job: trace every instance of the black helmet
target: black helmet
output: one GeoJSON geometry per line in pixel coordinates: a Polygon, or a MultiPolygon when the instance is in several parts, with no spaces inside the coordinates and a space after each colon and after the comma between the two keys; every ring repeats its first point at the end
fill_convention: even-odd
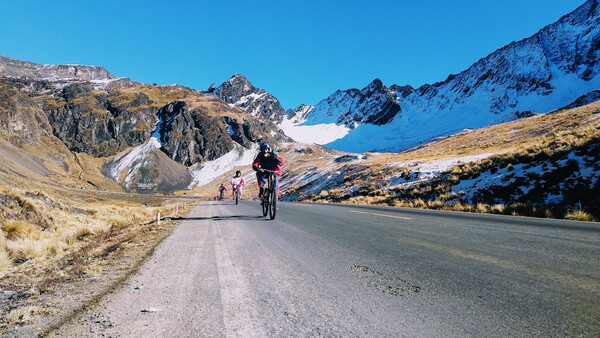
{"type": "Polygon", "coordinates": [[[236,170],[236,174],[235,172],[236,175],[241,175],[241,171],[240,170],[236,170]]]}

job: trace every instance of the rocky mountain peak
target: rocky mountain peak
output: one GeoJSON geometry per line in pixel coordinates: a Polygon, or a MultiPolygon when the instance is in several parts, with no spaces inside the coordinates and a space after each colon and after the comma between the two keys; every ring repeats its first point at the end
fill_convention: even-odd
{"type": "Polygon", "coordinates": [[[385,86],[380,79],[375,79],[368,85],[360,90],[354,88],[342,91],[339,90],[327,98],[318,103],[305,117],[309,120],[314,120],[328,122],[337,116],[337,120],[331,121],[339,124],[343,124],[352,129],[361,124],[365,123],[377,125],[382,125],[390,122],[401,110],[396,93],[385,86]]]}
{"type": "Polygon", "coordinates": [[[303,104],[302,104],[296,108],[287,110],[286,112],[287,118],[295,123],[298,123],[304,119],[305,117],[314,107],[309,105],[303,104]]]}
{"type": "Polygon", "coordinates": [[[397,85],[393,84],[395,85],[390,86],[390,90],[391,90],[397,93],[397,95],[398,95],[403,98],[407,96],[412,93],[415,89],[411,86],[410,85],[402,86],[397,85]]]}
{"type": "Polygon", "coordinates": [[[216,83],[212,83],[210,87],[208,88],[206,92],[210,94],[214,93],[217,89],[216,85],[214,84],[216,83]]]}
{"type": "Polygon", "coordinates": [[[282,119],[285,113],[279,101],[272,95],[266,91],[260,88],[254,87],[244,75],[236,73],[228,80],[222,83],[215,92],[218,97],[232,106],[240,108],[254,116],[258,115],[265,118],[278,121],[282,119]]]}
{"type": "Polygon", "coordinates": [[[366,87],[365,88],[366,90],[374,92],[383,90],[385,86],[381,80],[377,78],[376,78],[366,87]]]}

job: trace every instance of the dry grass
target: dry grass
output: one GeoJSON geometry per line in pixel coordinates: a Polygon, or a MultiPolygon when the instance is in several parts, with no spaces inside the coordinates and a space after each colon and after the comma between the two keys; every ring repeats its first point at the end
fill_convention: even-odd
{"type": "MultiPolygon", "coordinates": [[[[104,275],[111,270],[113,274],[125,271],[117,262],[128,259],[133,263],[139,255],[132,252],[144,253],[173,227],[174,222],[163,222],[159,228],[155,223],[156,212],[160,210],[163,217],[174,217],[176,205],[179,205],[179,214],[186,214],[195,204],[187,201],[185,211],[183,203],[164,196],[145,196],[104,193],[46,185],[38,182],[8,176],[0,172],[0,218],[2,222],[0,229],[0,287],[15,293],[10,299],[0,302],[0,336],[16,326],[36,324],[36,315],[58,307],[52,294],[64,289],[56,286],[78,284],[89,286],[88,278],[104,275]]],[[[90,294],[86,287],[85,294],[90,294]]]]}
{"type": "Polygon", "coordinates": [[[478,213],[489,213],[491,210],[490,206],[486,204],[482,203],[477,203],[475,206],[475,211],[478,213]]]}
{"type": "Polygon", "coordinates": [[[4,320],[7,325],[24,324],[31,322],[34,318],[37,312],[38,313],[40,309],[36,306],[24,306],[11,310],[4,320]]]}
{"type": "Polygon", "coordinates": [[[490,207],[490,211],[495,214],[503,214],[506,208],[504,204],[495,204],[490,207]]]}
{"type": "Polygon", "coordinates": [[[6,244],[5,242],[6,240],[2,238],[0,241],[0,274],[3,273],[13,266],[13,261],[9,253],[6,248],[6,244]]]}
{"type": "Polygon", "coordinates": [[[17,267],[28,260],[35,260],[36,264],[51,265],[61,257],[77,250],[89,240],[117,228],[130,229],[141,223],[152,223],[158,210],[162,210],[164,218],[175,214],[175,206],[161,205],[166,198],[151,196],[136,196],[101,194],[73,189],[73,190],[37,184],[23,180],[18,182],[23,188],[10,187],[2,184],[2,176],[0,176],[0,193],[8,203],[0,209],[0,216],[5,219],[1,223],[2,245],[0,249],[0,269],[5,270],[13,266],[17,267]],[[151,207],[146,204],[156,204],[151,207]]]}
{"type": "Polygon", "coordinates": [[[584,211],[580,210],[572,210],[567,212],[564,218],[570,220],[574,220],[591,222],[595,221],[595,218],[590,214],[584,211]]]}
{"type": "Polygon", "coordinates": [[[44,261],[48,255],[60,253],[66,244],[60,241],[56,241],[49,237],[36,239],[25,238],[14,241],[8,241],[6,246],[11,257],[13,257],[14,261],[18,263],[30,260],[40,261],[44,261]]]}
{"type": "Polygon", "coordinates": [[[39,230],[28,222],[23,220],[14,220],[8,219],[10,220],[6,220],[2,223],[2,227],[4,231],[4,236],[10,239],[31,237],[38,234],[39,230]]]}

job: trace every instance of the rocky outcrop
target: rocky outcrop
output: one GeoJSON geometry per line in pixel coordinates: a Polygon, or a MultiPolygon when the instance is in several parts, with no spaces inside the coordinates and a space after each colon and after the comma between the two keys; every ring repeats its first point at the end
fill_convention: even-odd
{"type": "Polygon", "coordinates": [[[235,107],[238,107],[254,116],[259,116],[266,119],[277,121],[281,120],[285,116],[285,111],[278,100],[274,96],[262,89],[254,87],[246,77],[241,74],[235,74],[216,89],[215,94],[222,100],[235,107]]]}
{"type": "Polygon", "coordinates": [[[19,89],[21,82],[17,80],[13,79],[0,78],[0,131],[14,146],[21,146],[26,144],[35,146],[39,144],[41,137],[51,135],[51,127],[44,113],[33,99],[19,89]]]}
{"type": "Polygon", "coordinates": [[[117,98],[118,94],[96,89],[90,84],[82,83],[74,83],[67,86],[53,98],[48,101],[46,107],[53,134],[66,144],[71,151],[87,153],[97,157],[105,157],[114,155],[128,147],[136,146],[146,141],[150,136],[152,126],[156,123],[156,115],[157,108],[149,105],[149,98],[143,93],[136,93],[125,103],[118,102],[117,98]]]}
{"type": "Polygon", "coordinates": [[[303,104],[302,104],[296,108],[292,109],[288,109],[286,112],[287,118],[288,119],[296,123],[304,120],[306,115],[315,107],[309,105],[303,104]]]}
{"type": "MultiPolygon", "coordinates": [[[[41,65],[0,56],[0,135],[7,154],[16,159],[19,146],[29,144],[34,146],[53,144],[60,148],[60,152],[54,152],[49,163],[68,172],[69,168],[64,159],[70,151],[109,159],[102,172],[117,182],[126,190],[144,193],[162,192],[167,193],[187,188],[193,180],[187,166],[214,160],[236,149],[243,152],[261,139],[275,144],[279,140],[289,140],[275,125],[260,114],[255,117],[220,100],[215,94],[205,93],[175,85],[169,86],[147,85],[115,77],[102,67],[70,65],[41,65]],[[45,136],[49,138],[43,143],[39,141],[45,136]]],[[[43,175],[50,174],[45,168],[38,168],[43,175]]],[[[256,93],[256,88],[249,88],[251,92],[256,93]]],[[[213,84],[211,91],[217,91],[213,84]]]]}
{"type": "Polygon", "coordinates": [[[115,79],[116,77],[103,68],[98,66],[78,65],[56,65],[38,64],[26,61],[19,60],[3,56],[0,56],[0,75],[8,77],[22,77],[38,79],[62,79],[93,80],[102,80],[115,79]]]}
{"type": "Polygon", "coordinates": [[[209,94],[212,94],[216,92],[217,88],[215,84],[216,83],[212,83],[210,87],[208,88],[206,92],[209,94]]]}
{"type": "Polygon", "coordinates": [[[160,135],[161,149],[172,159],[187,166],[199,162],[212,160],[217,158],[233,149],[233,142],[227,130],[219,118],[210,114],[208,110],[204,108],[192,109],[186,109],[186,103],[182,101],[174,101],[161,108],[158,114],[160,121],[156,132],[160,135]]]}
{"type": "Polygon", "coordinates": [[[594,102],[600,100],[600,89],[596,90],[594,90],[581,96],[571,103],[560,109],[569,109],[586,105],[592,102],[594,102]]]}

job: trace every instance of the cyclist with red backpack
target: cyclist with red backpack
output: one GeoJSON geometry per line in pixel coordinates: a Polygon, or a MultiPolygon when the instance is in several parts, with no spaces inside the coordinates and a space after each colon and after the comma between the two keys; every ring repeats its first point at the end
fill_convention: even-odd
{"type": "Polygon", "coordinates": [[[277,197],[279,194],[279,188],[278,183],[279,177],[282,173],[281,168],[285,163],[282,157],[272,150],[271,146],[267,143],[260,144],[260,151],[254,160],[252,167],[256,172],[257,177],[257,181],[259,189],[259,198],[262,198],[264,190],[263,186],[265,182],[265,178],[267,174],[263,171],[265,170],[274,171],[275,183],[277,187],[277,197]]]}

